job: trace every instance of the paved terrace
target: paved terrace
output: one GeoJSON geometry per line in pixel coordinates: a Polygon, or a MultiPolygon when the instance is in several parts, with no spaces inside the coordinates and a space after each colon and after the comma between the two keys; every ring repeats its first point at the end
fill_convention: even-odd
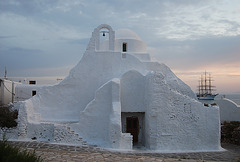
{"type": "Polygon", "coordinates": [[[215,161],[222,162],[220,161],[231,162],[240,162],[240,146],[229,144],[223,143],[222,147],[226,149],[226,151],[218,152],[207,152],[185,153],[149,153],[148,151],[140,150],[136,150],[125,152],[109,150],[93,146],[75,146],[54,144],[39,142],[30,142],[14,141],[10,141],[11,145],[19,146],[23,148],[27,148],[29,150],[35,150],[36,154],[42,157],[44,161],[63,162],[91,161],[130,161],[128,162],[137,161],[150,161],[169,162],[180,161],[184,162],[207,161],[215,161]]]}

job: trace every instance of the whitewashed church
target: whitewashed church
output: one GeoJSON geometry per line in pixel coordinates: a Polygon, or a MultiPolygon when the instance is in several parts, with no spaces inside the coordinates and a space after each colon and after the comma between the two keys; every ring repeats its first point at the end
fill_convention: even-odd
{"type": "Polygon", "coordinates": [[[112,27],[106,24],[102,24],[94,30],[86,50],[83,56],[77,65],[73,68],[65,79],[57,85],[42,87],[35,96],[25,101],[18,102],[15,106],[19,109],[18,140],[28,140],[47,141],[53,143],[62,143],[82,145],[88,144],[106,148],[123,149],[133,149],[134,146],[142,146],[149,150],[170,151],[187,151],[218,150],[221,148],[220,143],[220,133],[219,110],[218,106],[208,107],[204,107],[203,104],[197,101],[195,95],[190,88],[183,82],[165,65],[159,62],[151,61],[151,58],[146,49],[146,45],[139,37],[136,33],[127,29],[122,29],[115,32],[112,27]]]}

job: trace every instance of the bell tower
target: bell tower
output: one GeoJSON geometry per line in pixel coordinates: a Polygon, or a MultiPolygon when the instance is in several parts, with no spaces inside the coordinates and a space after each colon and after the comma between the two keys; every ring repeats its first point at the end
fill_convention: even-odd
{"type": "Polygon", "coordinates": [[[103,24],[99,25],[97,28],[96,27],[92,33],[92,36],[88,45],[87,50],[91,50],[98,51],[100,50],[100,36],[108,36],[109,42],[108,50],[110,51],[114,51],[115,37],[115,31],[112,30],[112,27],[106,24],[103,24]]]}

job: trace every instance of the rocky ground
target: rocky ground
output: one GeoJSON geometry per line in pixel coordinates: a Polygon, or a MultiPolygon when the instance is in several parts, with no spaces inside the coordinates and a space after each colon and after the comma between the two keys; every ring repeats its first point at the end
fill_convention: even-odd
{"type": "Polygon", "coordinates": [[[11,145],[16,145],[29,150],[35,150],[36,154],[42,157],[44,161],[59,162],[66,162],[89,161],[123,161],[127,162],[138,161],[151,161],[168,162],[181,161],[185,162],[208,161],[216,161],[220,162],[223,161],[232,162],[236,162],[240,161],[240,146],[235,145],[231,144],[223,143],[222,147],[226,149],[226,151],[218,152],[208,152],[186,153],[158,153],[150,152],[142,150],[136,150],[125,152],[109,150],[91,146],[76,146],[62,145],[52,144],[40,142],[29,142],[11,141],[11,145]]]}

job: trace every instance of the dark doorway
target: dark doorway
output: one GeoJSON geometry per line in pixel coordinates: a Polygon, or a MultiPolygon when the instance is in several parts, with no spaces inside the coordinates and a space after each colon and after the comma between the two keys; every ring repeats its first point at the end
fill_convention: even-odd
{"type": "Polygon", "coordinates": [[[127,133],[131,133],[131,134],[133,137],[133,143],[137,143],[138,142],[139,126],[139,122],[138,117],[127,117],[126,119],[127,127],[126,131],[127,133]]]}

